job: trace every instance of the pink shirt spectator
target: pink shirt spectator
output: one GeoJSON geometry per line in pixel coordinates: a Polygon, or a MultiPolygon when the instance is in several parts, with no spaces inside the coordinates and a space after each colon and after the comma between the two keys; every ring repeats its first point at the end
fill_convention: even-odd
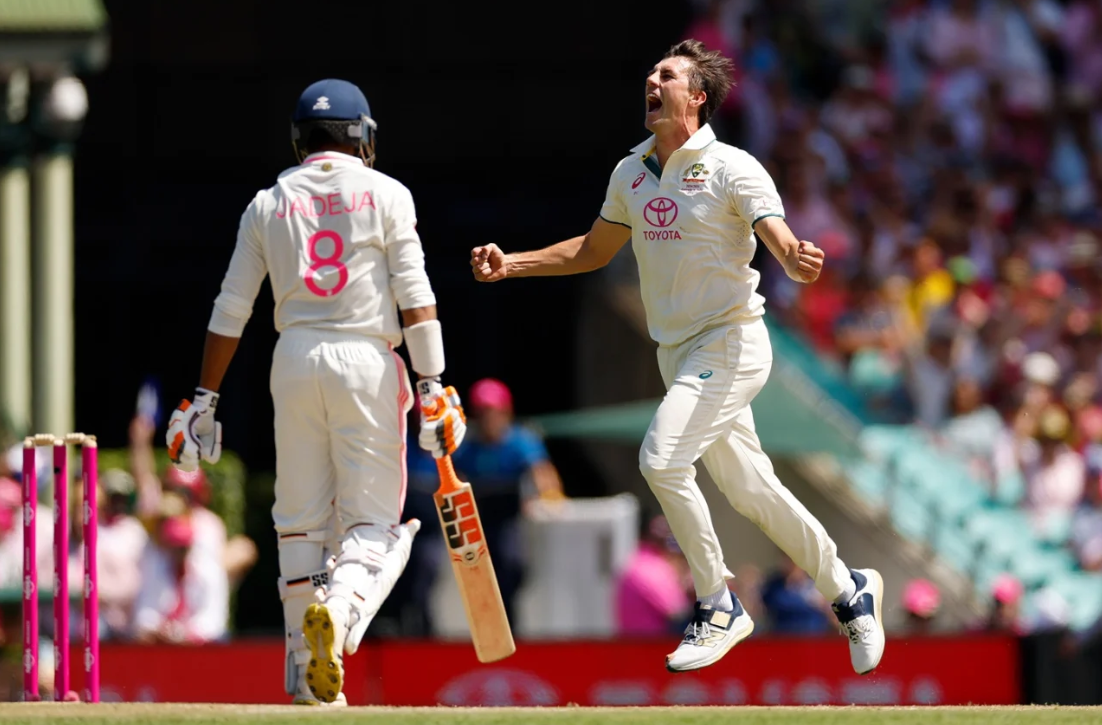
{"type": "Polygon", "coordinates": [[[664,635],[669,633],[671,620],[688,611],[692,603],[682,584],[680,575],[676,567],[664,557],[658,548],[648,543],[642,543],[618,582],[615,595],[618,634],[635,636],[664,635]]]}
{"type": "MultiPolygon", "coordinates": [[[[134,627],[139,636],[152,632],[169,633],[172,639],[181,642],[198,643],[221,639],[227,634],[229,611],[229,584],[225,569],[219,566],[210,566],[205,553],[198,548],[189,548],[181,572],[177,571],[172,552],[151,539],[143,551],[141,562],[142,583],[135,608],[134,627]]],[[[194,540],[194,530],[186,519],[180,517],[165,526],[162,536],[173,546],[191,546],[194,540]]]]}
{"type": "MultiPolygon", "coordinates": [[[[148,539],[148,534],[144,526],[133,516],[121,516],[111,521],[101,521],[98,529],[97,560],[100,615],[109,628],[111,636],[126,634],[133,617],[135,601],[141,586],[140,560],[148,539]]],[[[83,547],[78,546],[70,553],[69,564],[70,586],[79,585],[83,577],[83,547]]]]}
{"type": "Polygon", "coordinates": [[[190,517],[194,532],[194,546],[202,555],[208,556],[211,563],[220,567],[224,566],[227,541],[227,534],[224,521],[216,514],[203,506],[194,506],[190,511],[190,517]]]}
{"type": "Polygon", "coordinates": [[[1038,454],[1023,466],[1027,482],[1027,497],[1028,505],[1038,524],[1043,526],[1050,516],[1070,516],[1083,496],[1086,472],[1086,467],[1083,458],[1068,446],[1062,444],[1052,460],[1046,463],[1038,454]]]}

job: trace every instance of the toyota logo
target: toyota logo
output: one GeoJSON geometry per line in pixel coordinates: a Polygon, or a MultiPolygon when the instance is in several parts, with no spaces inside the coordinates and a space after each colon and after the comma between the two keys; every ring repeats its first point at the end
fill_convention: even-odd
{"type": "Polygon", "coordinates": [[[672,199],[664,197],[658,197],[647,203],[644,209],[643,214],[645,221],[652,226],[659,227],[667,227],[673,224],[678,215],[678,208],[676,204],[672,199]]]}

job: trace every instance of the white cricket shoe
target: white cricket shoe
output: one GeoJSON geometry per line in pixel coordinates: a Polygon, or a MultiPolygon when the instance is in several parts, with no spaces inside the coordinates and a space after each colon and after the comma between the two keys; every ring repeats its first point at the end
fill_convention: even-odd
{"type": "Polygon", "coordinates": [[[833,604],[832,607],[848,639],[852,666],[859,676],[871,673],[879,664],[884,652],[886,641],[882,617],[882,603],[884,588],[882,577],[875,569],[851,570],[851,575],[856,587],[856,594],[848,604],[833,604]]]}
{"type": "Polygon", "coordinates": [[[306,670],[306,684],[310,692],[322,703],[334,703],[342,693],[344,671],[343,667],[342,648],[346,635],[346,624],[341,616],[334,616],[326,603],[313,603],[308,607],[304,616],[303,627],[304,638],[310,650],[310,660],[306,670]]]}
{"type": "Polygon", "coordinates": [[[716,609],[708,605],[696,603],[693,619],[686,629],[684,637],[677,649],[666,657],[666,668],[671,672],[684,672],[703,668],[718,661],[737,644],[750,636],[754,627],[752,619],[745,611],[738,599],[732,595],[734,609],[729,612],[716,609]]]}

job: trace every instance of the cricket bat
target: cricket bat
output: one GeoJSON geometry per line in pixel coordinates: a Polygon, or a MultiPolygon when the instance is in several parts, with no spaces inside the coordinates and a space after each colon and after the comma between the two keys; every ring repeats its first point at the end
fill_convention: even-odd
{"type": "Polygon", "coordinates": [[[485,663],[499,661],[512,655],[516,649],[489,551],[487,547],[480,518],[470,484],[459,479],[449,455],[436,460],[441,483],[434,496],[453,571],[463,603],[476,654],[480,662],[485,663]]]}

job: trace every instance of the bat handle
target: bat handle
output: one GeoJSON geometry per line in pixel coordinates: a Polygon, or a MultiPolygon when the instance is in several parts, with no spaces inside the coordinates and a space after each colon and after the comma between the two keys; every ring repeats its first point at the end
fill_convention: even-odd
{"type": "Polygon", "coordinates": [[[441,483],[441,492],[445,493],[460,488],[462,483],[458,477],[456,472],[450,455],[445,455],[436,459],[435,458],[441,483]]]}

